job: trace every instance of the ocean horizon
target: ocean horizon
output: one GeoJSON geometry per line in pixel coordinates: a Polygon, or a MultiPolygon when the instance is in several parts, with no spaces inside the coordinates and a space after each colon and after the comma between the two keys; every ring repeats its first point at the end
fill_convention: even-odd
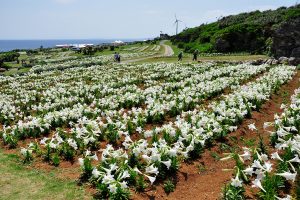
{"type": "Polygon", "coordinates": [[[35,49],[39,48],[43,45],[43,48],[51,48],[56,46],[54,45],[67,44],[92,44],[96,45],[101,44],[115,42],[113,41],[120,40],[126,42],[140,41],[145,39],[50,39],[32,40],[27,39],[23,40],[0,40],[0,52],[5,52],[17,49],[35,49]]]}

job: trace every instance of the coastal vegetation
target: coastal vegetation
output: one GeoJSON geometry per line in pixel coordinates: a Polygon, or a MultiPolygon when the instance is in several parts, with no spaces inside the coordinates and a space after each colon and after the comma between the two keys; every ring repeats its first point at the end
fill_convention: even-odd
{"type": "Polygon", "coordinates": [[[275,10],[260,11],[256,11],[223,17],[221,16],[218,21],[212,23],[204,24],[194,28],[190,28],[172,37],[172,42],[186,52],[192,52],[197,49],[204,53],[221,52],[227,53],[230,52],[247,52],[253,54],[272,54],[271,48],[272,44],[272,38],[276,30],[284,23],[300,17],[300,5],[296,5],[288,8],[284,7],[281,7],[275,10]]]}

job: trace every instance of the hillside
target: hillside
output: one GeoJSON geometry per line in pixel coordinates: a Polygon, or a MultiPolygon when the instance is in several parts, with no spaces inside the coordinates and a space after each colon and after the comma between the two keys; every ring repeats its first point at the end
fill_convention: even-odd
{"type": "Polygon", "coordinates": [[[175,36],[172,37],[171,41],[186,52],[192,52],[196,49],[198,49],[202,52],[221,52],[225,53],[232,52],[247,52],[255,54],[260,53],[268,53],[275,52],[275,50],[271,50],[276,31],[285,25],[285,29],[288,26],[285,24],[298,20],[293,23],[297,25],[292,27],[294,32],[296,26],[297,32],[294,34],[290,34],[296,38],[292,41],[293,44],[299,42],[299,32],[300,4],[289,8],[281,7],[275,10],[259,11],[255,11],[247,13],[243,13],[236,15],[227,16],[222,18],[216,22],[201,25],[197,27],[188,29],[175,36]]]}

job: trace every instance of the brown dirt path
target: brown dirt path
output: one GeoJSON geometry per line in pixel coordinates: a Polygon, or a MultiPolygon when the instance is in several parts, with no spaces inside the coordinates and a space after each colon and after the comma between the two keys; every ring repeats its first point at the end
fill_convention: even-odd
{"type": "MultiPolygon", "coordinates": [[[[224,184],[231,180],[232,176],[232,172],[229,171],[225,172],[221,169],[230,169],[234,167],[234,161],[218,161],[215,157],[224,157],[219,143],[217,141],[211,149],[206,149],[199,159],[190,163],[183,163],[180,168],[176,176],[177,182],[176,188],[174,192],[167,195],[164,191],[162,186],[163,184],[156,185],[156,188],[154,188],[141,194],[133,194],[132,199],[149,199],[154,200],[159,199],[202,200],[213,200],[220,199],[221,195],[221,191],[224,184]],[[199,169],[199,165],[201,166],[202,170],[199,169]]],[[[270,100],[264,104],[259,112],[253,112],[252,117],[244,120],[237,130],[229,135],[228,138],[234,138],[237,140],[232,140],[228,139],[226,143],[231,146],[238,147],[246,146],[243,141],[246,141],[252,139],[259,139],[256,133],[249,130],[247,126],[251,123],[255,123],[258,129],[262,134],[266,142],[267,140],[268,142],[269,134],[263,130],[263,126],[264,122],[269,122],[274,121],[274,114],[282,112],[280,108],[281,103],[290,103],[290,97],[294,92],[294,90],[300,87],[299,77],[300,79],[300,69],[298,72],[290,82],[282,86],[278,94],[272,95],[270,100]]],[[[254,197],[248,196],[248,199],[255,199],[254,197]]]]}

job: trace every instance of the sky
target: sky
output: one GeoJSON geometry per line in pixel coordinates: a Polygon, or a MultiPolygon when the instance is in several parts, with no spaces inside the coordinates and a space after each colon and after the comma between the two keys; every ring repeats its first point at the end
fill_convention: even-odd
{"type": "Polygon", "coordinates": [[[176,28],[174,24],[175,20],[175,12],[178,19],[182,21],[179,25],[179,30],[189,27],[194,27],[204,23],[216,21],[221,16],[223,16],[256,10],[262,10],[275,9],[282,6],[289,6],[297,4],[297,0],[0,0],[0,17],[1,21],[0,40],[7,39],[113,39],[122,39],[152,38],[158,36],[161,31],[171,35],[175,34],[176,28]]]}

